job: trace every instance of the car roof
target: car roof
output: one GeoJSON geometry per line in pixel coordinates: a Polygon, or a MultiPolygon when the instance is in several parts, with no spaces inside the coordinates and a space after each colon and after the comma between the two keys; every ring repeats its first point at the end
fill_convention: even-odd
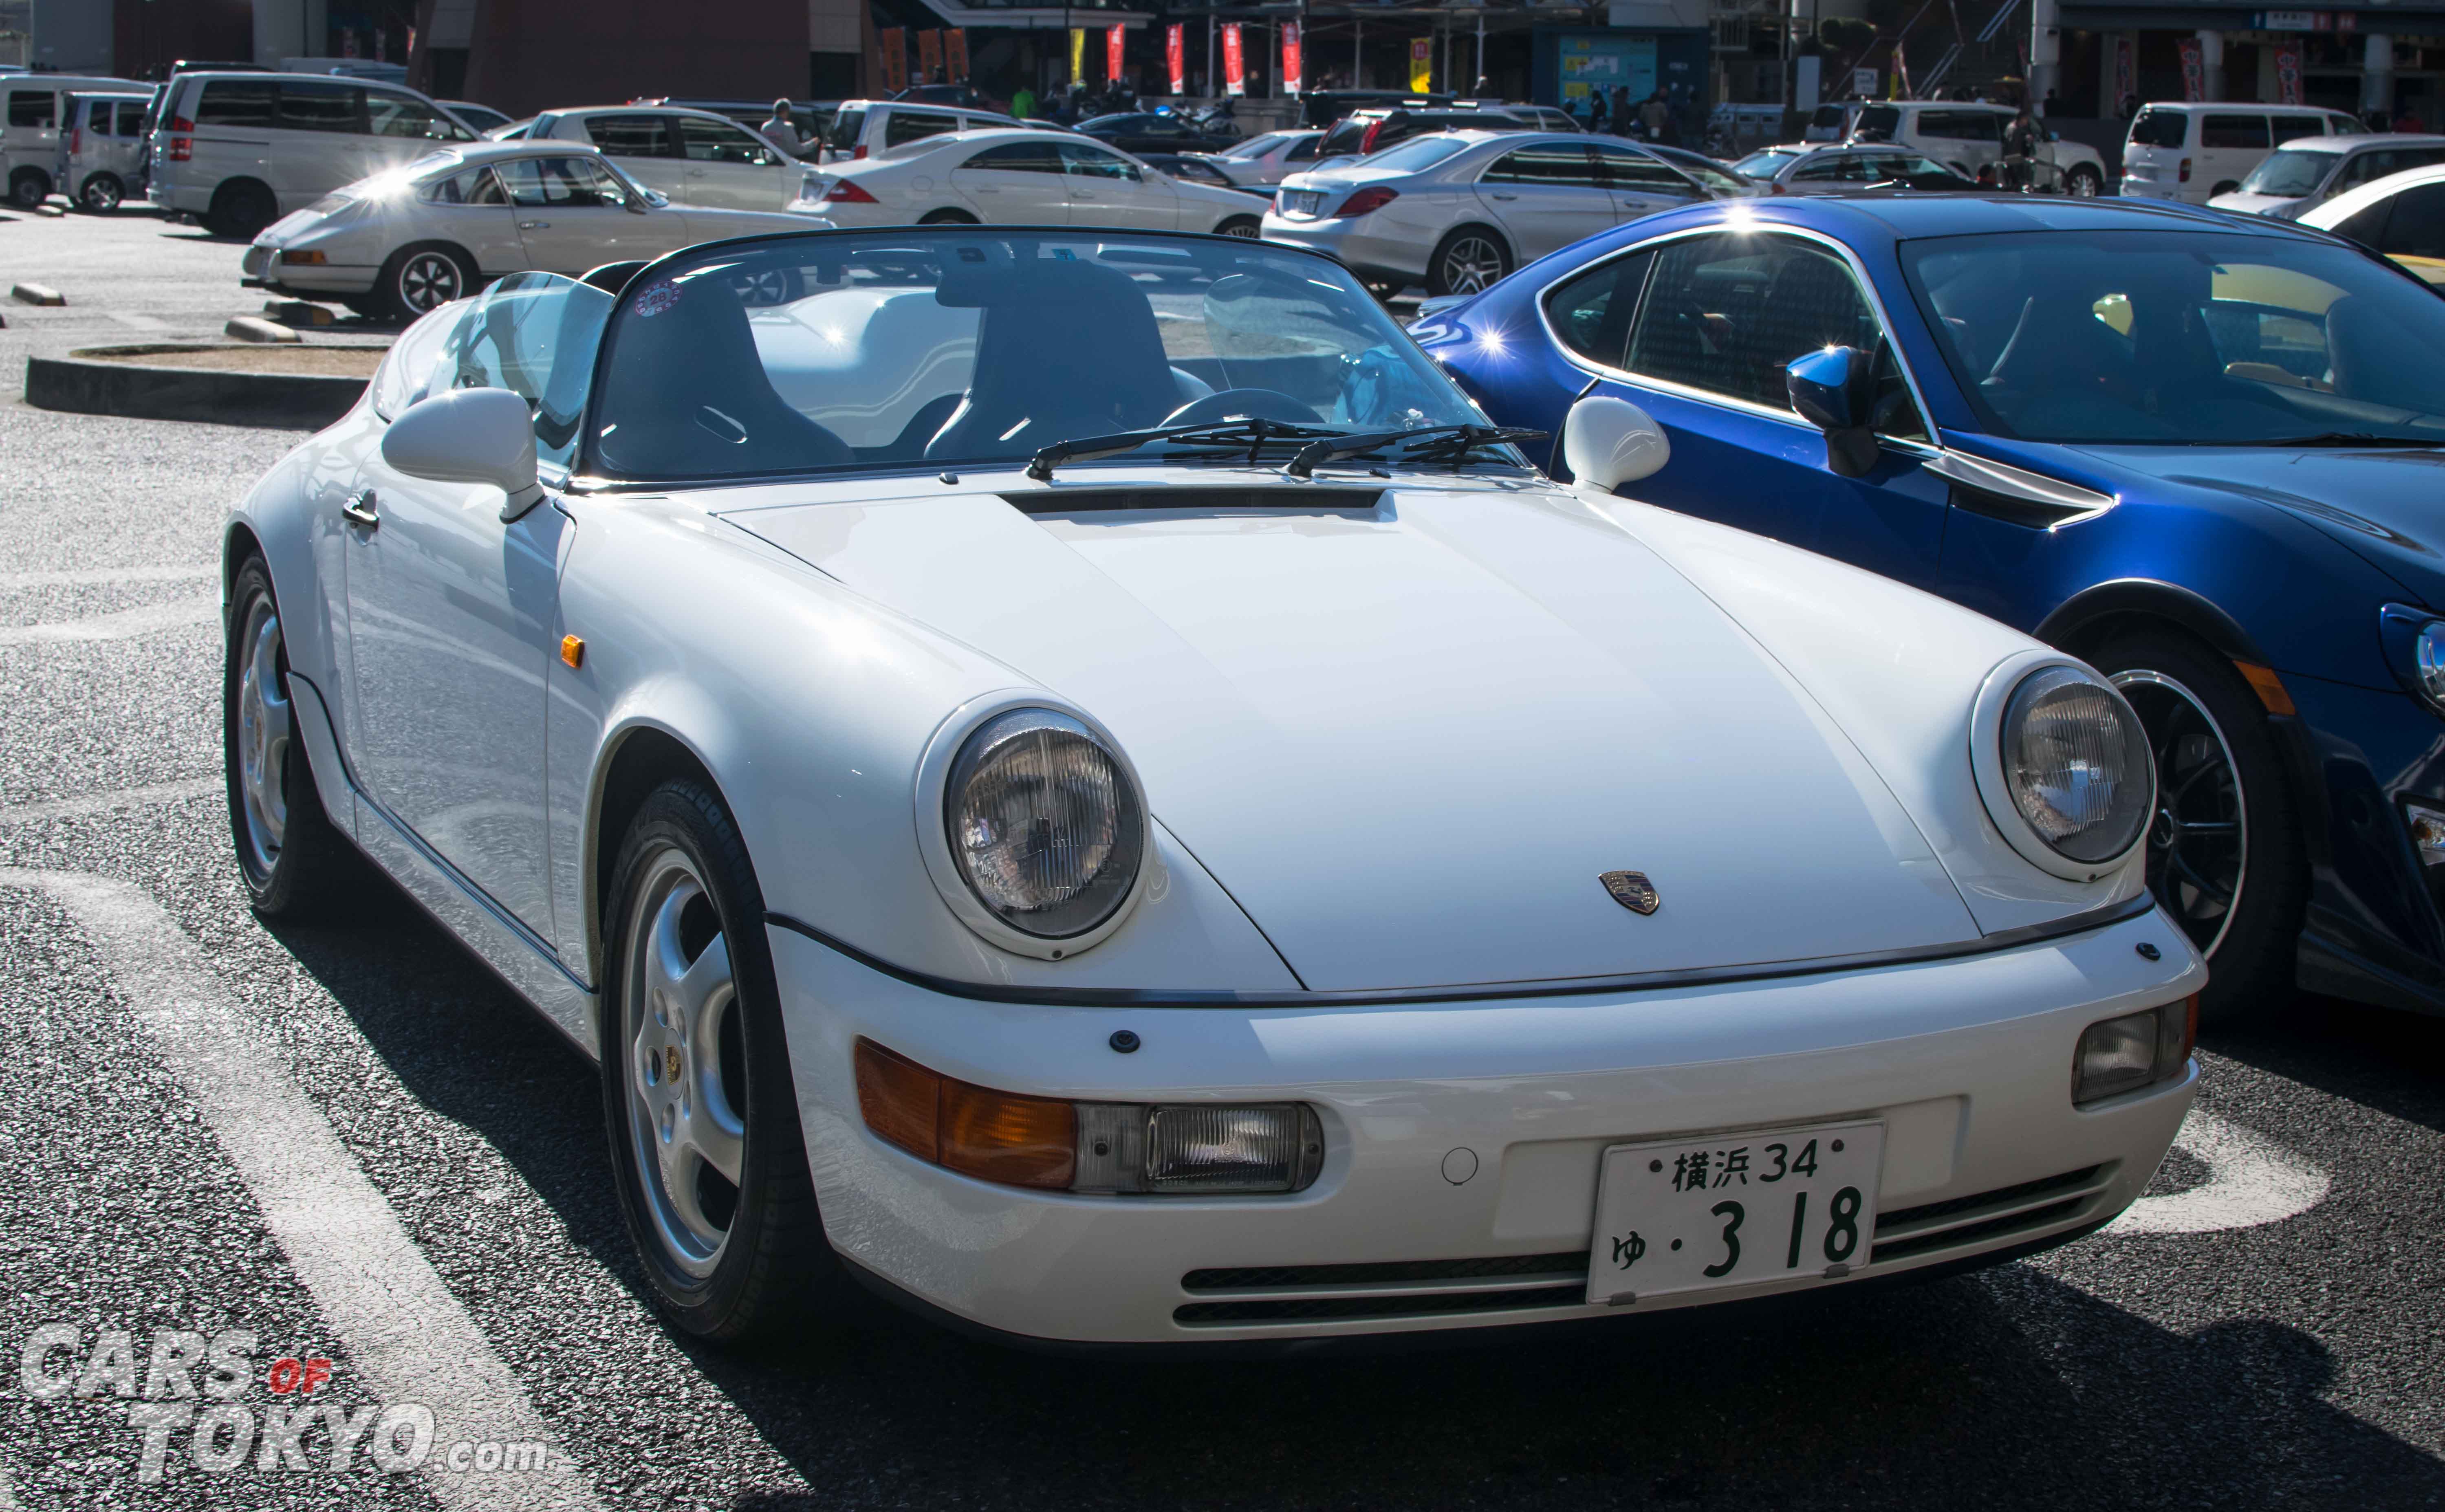
{"type": "Polygon", "coordinates": [[[2286,148],[2307,147],[2323,151],[2343,152],[2360,148],[2414,145],[2445,145],[2445,135],[2418,133],[2383,133],[2362,132],[2308,138],[2298,138],[2282,145],[2286,148]]]}
{"type": "Polygon", "coordinates": [[[2281,112],[2325,116],[2350,114],[2343,110],[2305,104],[2292,105],[2236,101],[2215,102],[2154,101],[2143,103],[2142,109],[2158,109],[2187,113],[2211,111],[2230,112],[2281,112]]]}
{"type": "Polygon", "coordinates": [[[2372,204],[2416,187],[2445,179],[2445,162],[2407,169],[2350,189],[2305,212],[2297,223],[2323,231],[2372,204]]]}
{"type": "Polygon", "coordinates": [[[565,119],[609,115],[636,114],[644,111],[675,114],[721,121],[730,124],[738,124],[733,118],[713,110],[664,103],[641,103],[635,104],[561,108],[548,110],[538,113],[565,119]]]}
{"type": "Polygon", "coordinates": [[[2174,228],[2273,237],[2324,236],[2286,220],[2228,213],[2169,200],[2071,197],[2004,193],[1772,197],[1709,202],[1633,222],[1642,234],[1671,228],[1714,224],[1727,218],[1802,227],[1856,242],[1877,243],[2016,232],[2143,231],[2174,228]]]}
{"type": "Polygon", "coordinates": [[[481,139],[472,143],[452,143],[440,150],[456,153],[466,165],[472,166],[483,163],[527,157],[603,156],[600,149],[591,144],[560,139],[499,140],[481,139]]]}

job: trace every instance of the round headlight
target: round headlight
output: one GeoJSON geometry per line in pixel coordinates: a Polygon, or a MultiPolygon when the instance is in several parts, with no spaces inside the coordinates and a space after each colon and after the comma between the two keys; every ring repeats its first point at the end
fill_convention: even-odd
{"type": "Polygon", "coordinates": [[[944,802],[950,849],[964,880],[987,909],[1013,928],[1039,939],[1064,939],[1088,932],[1110,918],[1129,896],[1144,856],[1146,826],[1142,803],[1123,764],[1078,720],[1050,710],[1032,707],[1004,713],[986,722],[966,740],[949,771],[944,802]]]}
{"type": "Polygon", "coordinates": [[[2006,784],[2018,812],[2048,847],[2076,863],[2102,863],[2123,854],[2138,840],[2149,819],[2153,790],[2151,757],[2144,733],[2128,704],[2113,690],[2083,671],[2057,664],[2030,674],[2014,690],[2002,719],[2001,756],[2006,784]]]}

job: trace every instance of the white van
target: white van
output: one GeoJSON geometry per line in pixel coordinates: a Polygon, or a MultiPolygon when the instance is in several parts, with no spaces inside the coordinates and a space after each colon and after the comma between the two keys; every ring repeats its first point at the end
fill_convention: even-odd
{"type": "MultiPolygon", "coordinates": [[[[2005,131],[2016,114],[2015,107],[1991,103],[1931,101],[1869,103],[1858,109],[1851,134],[1859,140],[1888,141],[1913,149],[1975,179],[2003,161],[2005,131]]],[[[2036,122],[2041,139],[2038,161],[2052,164],[2059,174],[2063,193],[2078,197],[2090,197],[2102,193],[2107,179],[2101,157],[2084,144],[2061,139],[2041,120],[2036,122]]]]}
{"type": "Polygon", "coordinates": [[[53,171],[54,180],[78,208],[96,213],[114,212],[124,198],[140,190],[142,182],[143,125],[149,95],[141,92],[121,94],[76,94],[68,97],[68,108],[53,171]]]}
{"type": "Polygon", "coordinates": [[[249,239],[282,215],[310,204],[331,190],[419,158],[438,145],[476,140],[474,134],[428,98],[401,87],[323,75],[207,71],[179,75],[171,82],[151,141],[147,199],[168,212],[198,216],[215,234],[249,239]]]}
{"type": "Polygon", "coordinates": [[[683,207],[781,212],[795,198],[809,173],[805,164],[766,138],[714,111],[668,106],[616,106],[548,111],[538,115],[520,140],[531,141],[552,139],[591,144],[615,160],[631,178],[683,207]]]}
{"type": "Polygon", "coordinates": [[[2172,199],[2203,205],[2216,196],[2233,192],[2274,148],[2303,137],[2361,133],[2366,127],[2351,116],[2314,107],[2230,103],[2157,103],[2145,105],[2131,121],[2124,150],[2124,177],[2119,192],[2123,196],[2172,199]]]}
{"type": "Polygon", "coordinates": [[[1044,120],[1025,120],[957,106],[918,103],[853,100],[841,103],[824,138],[820,160],[826,162],[857,160],[887,155],[891,150],[931,137],[952,133],[1028,127],[1058,131],[1066,129],[1044,120]]]}
{"type": "Polygon", "coordinates": [[[45,73],[0,76],[0,177],[5,177],[8,200],[22,208],[32,209],[59,188],[54,177],[67,108],[66,97],[85,93],[119,92],[146,93],[146,84],[104,76],[75,76],[45,73]]]}

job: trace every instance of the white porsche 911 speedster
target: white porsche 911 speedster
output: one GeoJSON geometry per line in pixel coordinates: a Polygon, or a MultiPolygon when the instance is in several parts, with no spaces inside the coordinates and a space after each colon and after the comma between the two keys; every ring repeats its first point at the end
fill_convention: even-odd
{"type": "Polygon", "coordinates": [[[355,410],[272,468],[227,524],[227,759],[234,847],[255,907],[269,917],[342,903],[379,868],[598,1063],[619,1194],[656,1294],[679,1329],[720,1340],[894,1299],[961,1328],[1066,1345],[1269,1342],[1602,1318],[1998,1261],[2100,1228],[2150,1181],[2193,1096],[2191,1001],[2205,969],[2142,888],[2156,783],[2134,713],[2091,669],[1992,622],[1815,555],[1620,497],[1669,444],[1630,404],[1583,401],[1558,442],[1493,427],[1334,262],[1244,239],[1053,227],[800,233],[700,246],[595,282],[521,273],[405,331],[355,410]]]}

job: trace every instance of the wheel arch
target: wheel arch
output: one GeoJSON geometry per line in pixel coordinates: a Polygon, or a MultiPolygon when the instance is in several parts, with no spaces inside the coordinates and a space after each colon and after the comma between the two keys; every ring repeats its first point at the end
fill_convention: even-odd
{"type": "MultiPolygon", "coordinates": [[[[641,718],[612,731],[599,755],[589,789],[581,859],[584,914],[584,938],[588,978],[603,991],[605,933],[602,911],[620,849],[620,839],[649,794],[668,780],[690,779],[700,782],[726,807],[732,806],[710,764],[699,748],[664,721],[641,718]]],[[[752,842],[742,829],[742,841],[748,842],[751,868],[754,864],[752,842]]]]}

